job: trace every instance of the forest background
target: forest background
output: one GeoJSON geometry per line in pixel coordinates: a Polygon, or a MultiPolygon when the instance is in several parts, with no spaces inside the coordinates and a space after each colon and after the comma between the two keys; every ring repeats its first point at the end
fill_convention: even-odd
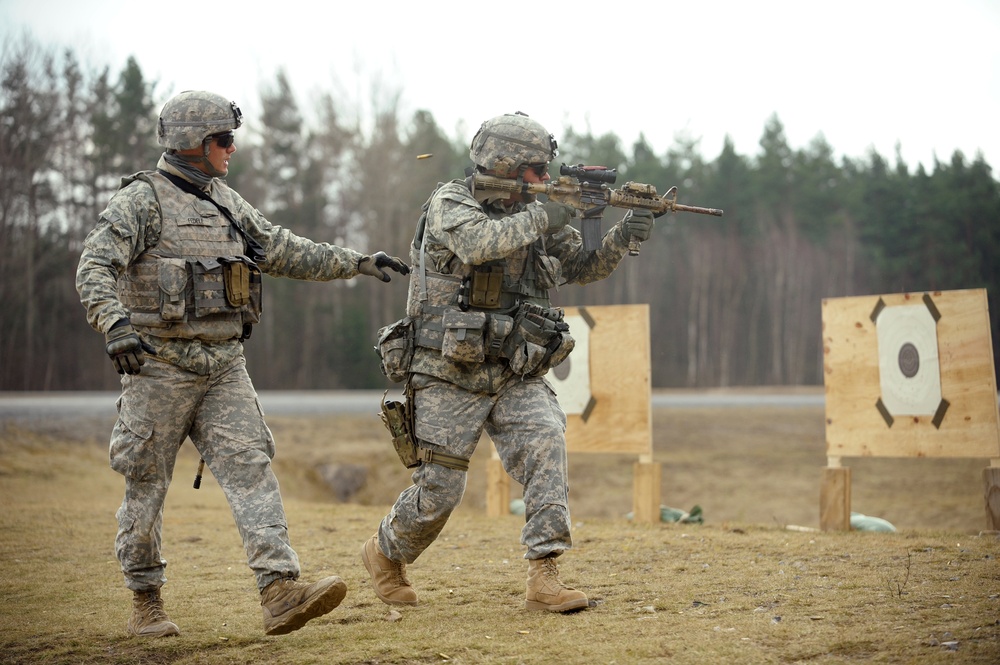
{"type": "MultiPolygon", "coordinates": [[[[568,127],[557,133],[561,161],[618,168],[618,185],[631,181],[655,184],[661,193],[677,184],[680,202],[725,209],[722,219],[682,213],[659,219],[652,238],[609,279],[585,287],[564,286],[552,295],[556,306],[650,304],[653,386],[683,388],[822,384],[821,302],[825,298],[870,294],[987,288],[995,359],[1000,359],[1000,185],[982,155],[971,158],[957,151],[947,160],[911,168],[899,155],[888,157],[875,152],[834,160],[834,149],[819,135],[804,148],[790,147],[777,114],[765,123],[756,155],[739,155],[729,140],[711,161],[699,154],[697,141],[681,138],[660,154],[642,136],[629,147],[612,133],[597,135],[568,127]]],[[[83,240],[125,174],[154,167],[161,150],[155,143],[155,120],[165,98],[133,59],[119,72],[86,70],[71,50],[53,52],[24,37],[0,47],[0,390],[111,390],[119,381],[102,352],[103,340],[88,326],[73,283],[83,240]]],[[[282,70],[259,91],[260,125],[241,128],[227,181],[271,221],[313,240],[406,257],[421,205],[437,183],[460,177],[468,165],[468,137],[448,137],[427,109],[402,118],[397,94],[382,95],[362,123],[354,112],[358,101],[321,93],[307,110],[282,70]]],[[[367,279],[317,284],[265,278],[264,315],[245,348],[257,389],[357,389],[385,386],[372,348],[377,329],[403,316],[407,280],[396,277],[389,286],[367,279]]],[[[605,230],[624,212],[608,209],[605,230]]]]}

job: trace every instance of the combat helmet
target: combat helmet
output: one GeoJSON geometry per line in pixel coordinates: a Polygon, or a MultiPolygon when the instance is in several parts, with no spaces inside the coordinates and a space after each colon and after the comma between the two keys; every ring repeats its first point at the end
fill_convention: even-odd
{"type": "Polygon", "coordinates": [[[470,157],[480,170],[493,171],[500,177],[517,175],[520,168],[526,165],[548,163],[558,154],[557,144],[553,136],[539,123],[520,112],[495,117],[484,122],[472,140],[470,151],[470,157]]]}
{"type": "Polygon", "coordinates": [[[205,138],[211,135],[239,128],[243,121],[243,115],[236,103],[214,93],[203,91],[184,91],[167,101],[160,113],[157,130],[157,142],[163,147],[175,150],[185,150],[201,146],[205,138]]]}

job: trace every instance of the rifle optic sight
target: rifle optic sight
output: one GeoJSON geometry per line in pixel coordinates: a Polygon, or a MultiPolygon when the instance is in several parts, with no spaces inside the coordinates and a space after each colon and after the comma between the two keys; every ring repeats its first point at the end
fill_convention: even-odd
{"type": "Polygon", "coordinates": [[[574,177],[582,182],[614,184],[616,180],[617,174],[615,169],[611,169],[601,166],[587,166],[580,164],[573,166],[562,164],[560,168],[560,175],[574,177]]]}

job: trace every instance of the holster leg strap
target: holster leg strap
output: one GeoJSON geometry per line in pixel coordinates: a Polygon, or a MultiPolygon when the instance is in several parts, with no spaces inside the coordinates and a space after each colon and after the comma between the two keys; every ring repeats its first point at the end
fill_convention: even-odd
{"type": "Polygon", "coordinates": [[[434,463],[449,468],[462,471],[467,471],[469,467],[469,460],[456,456],[422,447],[417,447],[417,459],[423,463],[434,463]]]}

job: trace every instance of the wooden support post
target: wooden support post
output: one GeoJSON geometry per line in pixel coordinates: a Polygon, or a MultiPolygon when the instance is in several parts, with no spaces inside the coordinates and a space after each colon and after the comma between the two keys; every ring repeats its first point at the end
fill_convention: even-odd
{"type": "Polygon", "coordinates": [[[820,497],[820,528],[824,531],[838,530],[845,531],[850,531],[851,495],[851,476],[849,467],[834,467],[828,466],[823,469],[820,497]]]}
{"type": "Polygon", "coordinates": [[[633,512],[633,522],[652,524],[660,522],[661,464],[650,461],[637,461],[634,465],[633,512]]]}
{"type": "Polygon", "coordinates": [[[985,468],[983,472],[985,503],[987,526],[988,530],[1000,531],[1000,459],[993,459],[990,467],[985,468]]]}
{"type": "Polygon", "coordinates": [[[510,479],[505,470],[501,461],[498,457],[491,457],[487,463],[487,515],[492,518],[510,514],[510,479]]]}

